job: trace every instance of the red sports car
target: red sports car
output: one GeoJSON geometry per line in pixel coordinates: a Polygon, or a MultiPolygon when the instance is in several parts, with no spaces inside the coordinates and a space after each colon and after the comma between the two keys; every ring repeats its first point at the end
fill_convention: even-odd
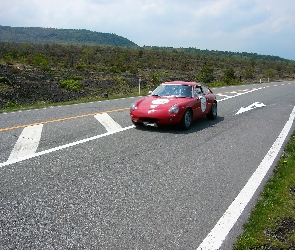
{"type": "Polygon", "coordinates": [[[209,119],[215,119],[217,116],[217,100],[211,89],[201,84],[194,82],[174,81],[172,82],[165,82],[160,85],[148,96],[135,101],[131,106],[130,111],[131,120],[136,125],[152,125],[156,126],[161,125],[179,125],[184,129],[190,129],[193,120],[205,116],[209,119]]]}

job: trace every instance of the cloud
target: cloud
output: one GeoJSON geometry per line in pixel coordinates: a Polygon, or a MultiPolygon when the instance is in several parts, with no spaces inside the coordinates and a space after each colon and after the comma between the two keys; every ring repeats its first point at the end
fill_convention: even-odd
{"type": "Polygon", "coordinates": [[[146,45],[181,47],[194,47],[202,49],[264,53],[282,56],[295,59],[295,53],[293,47],[295,35],[294,36],[295,19],[294,15],[295,1],[291,0],[282,0],[278,1],[272,0],[184,0],[180,1],[176,0],[71,0],[23,0],[7,1],[0,0],[0,24],[17,27],[46,27],[80,29],[86,29],[101,32],[114,33],[129,39],[141,46],[146,45]]]}

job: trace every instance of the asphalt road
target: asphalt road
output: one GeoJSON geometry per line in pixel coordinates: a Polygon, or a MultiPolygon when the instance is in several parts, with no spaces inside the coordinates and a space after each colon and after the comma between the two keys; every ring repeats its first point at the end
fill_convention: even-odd
{"type": "MultiPolygon", "coordinates": [[[[212,122],[204,118],[193,123],[191,130],[183,131],[168,127],[163,128],[147,127],[138,129],[133,126],[129,117],[129,106],[137,98],[130,98],[42,109],[0,114],[0,249],[197,249],[238,195],[265,157],[280,134],[295,106],[295,82],[277,82],[252,85],[212,89],[218,97],[218,118],[212,122]],[[30,145],[25,151],[23,145],[30,145]]],[[[282,153],[282,147],[262,182],[230,231],[222,241],[221,249],[230,249],[248,216],[265,182],[271,174],[276,161],[282,153]]],[[[295,129],[293,122],[286,139],[295,129]]]]}

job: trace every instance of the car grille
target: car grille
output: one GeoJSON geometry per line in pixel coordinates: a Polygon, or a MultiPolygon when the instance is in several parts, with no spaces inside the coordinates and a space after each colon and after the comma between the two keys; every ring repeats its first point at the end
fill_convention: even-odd
{"type": "Polygon", "coordinates": [[[155,118],[144,117],[140,117],[139,119],[144,122],[155,123],[159,121],[159,119],[155,118]]]}

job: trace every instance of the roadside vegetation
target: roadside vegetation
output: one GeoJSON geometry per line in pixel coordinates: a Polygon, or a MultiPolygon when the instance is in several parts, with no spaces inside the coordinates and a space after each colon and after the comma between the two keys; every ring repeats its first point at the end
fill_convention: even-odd
{"type": "Polygon", "coordinates": [[[295,249],[295,130],[286,146],[284,152],[275,169],[273,177],[267,182],[258,202],[252,212],[248,223],[244,225],[244,232],[237,241],[234,247],[235,250],[254,249],[283,250],[281,249],[295,249]]]}
{"type": "Polygon", "coordinates": [[[13,43],[0,42],[0,110],[31,106],[37,104],[52,105],[59,103],[93,100],[103,98],[116,98],[117,96],[144,95],[162,82],[176,80],[197,81],[213,87],[228,85],[246,84],[279,80],[293,80],[295,76],[295,62],[274,56],[265,56],[252,53],[240,53],[200,50],[192,48],[145,47],[124,47],[99,45],[48,44],[13,43]],[[141,85],[139,94],[139,80],[141,85]]]}

